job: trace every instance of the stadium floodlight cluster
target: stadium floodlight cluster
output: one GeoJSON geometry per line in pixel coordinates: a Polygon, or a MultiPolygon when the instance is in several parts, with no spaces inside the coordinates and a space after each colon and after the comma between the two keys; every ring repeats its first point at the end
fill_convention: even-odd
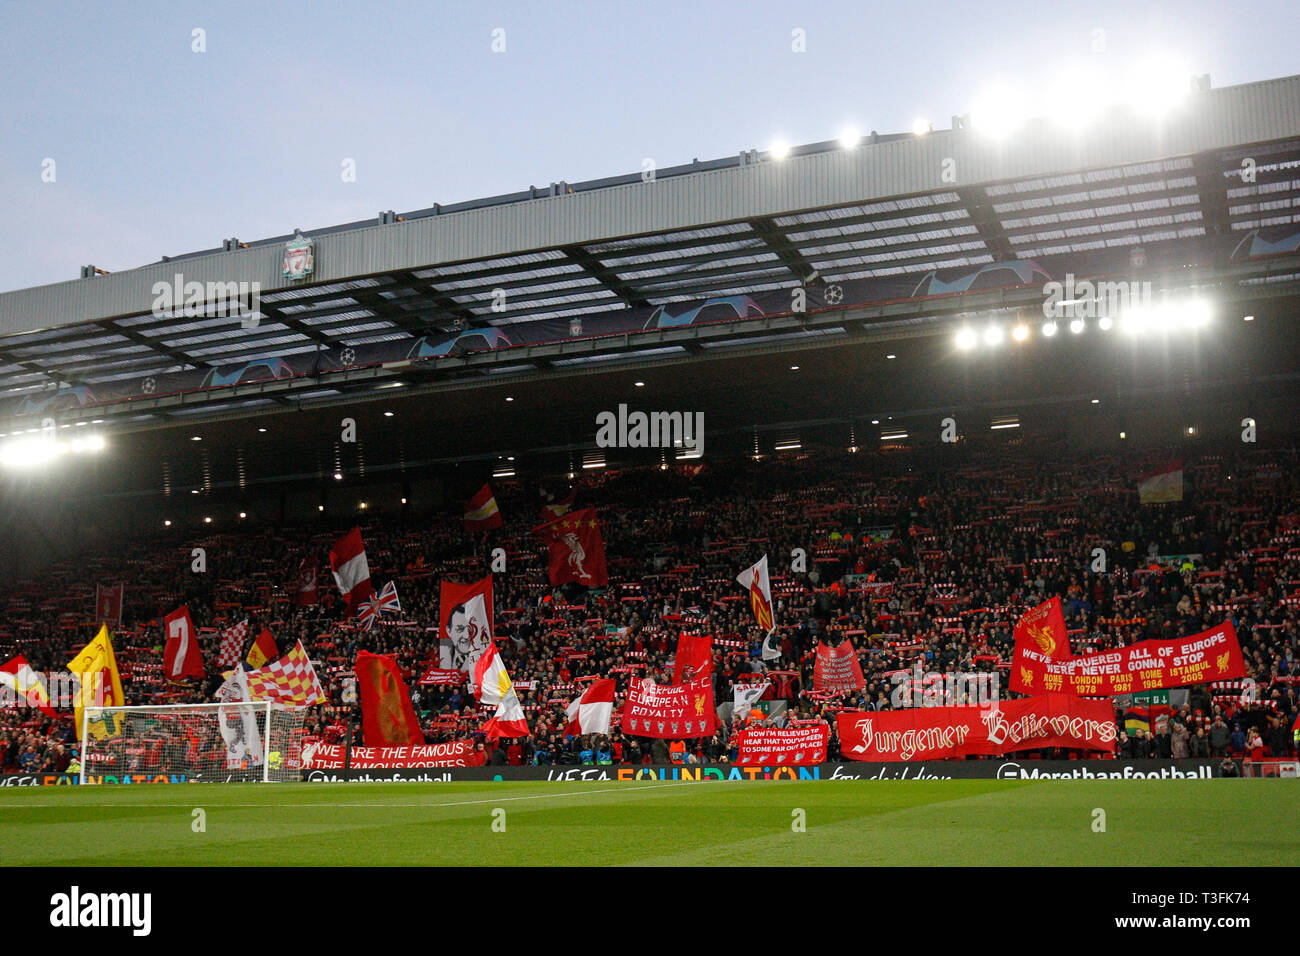
{"type": "Polygon", "coordinates": [[[68,454],[98,453],[107,446],[103,436],[96,433],[70,439],[65,441],[56,437],[51,429],[30,429],[37,434],[13,438],[0,444],[0,466],[11,468],[30,468],[48,464],[68,454]]]}
{"type": "MultiPolygon", "coordinates": [[[[991,138],[1002,139],[1038,117],[1057,127],[1077,131],[1100,119],[1108,110],[1122,109],[1145,120],[1158,120],[1181,108],[1193,91],[1209,89],[1209,76],[1194,76],[1184,62],[1164,54],[1151,54],[1136,61],[1125,75],[1109,70],[1071,65],[1046,82],[1031,89],[1016,89],[1001,83],[986,88],[976,96],[970,113],[953,117],[953,130],[970,129],[991,138]]],[[[842,149],[854,149],[863,141],[863,135],[851,124],[837,137],[842,149]]],[[[779,161],[791,155],[792,149],[787,141],[777,138],[767,150],[768,158],[779,161]]],[[[935,131],[931,119],[917,116],[909,129],[914,136],[923,137],[935,131]]]]}
{"type": "MultiPolygon", "coordinates": [[[[1064,327],[1073,335],[1082,335],[1092,326],[1103,333],[1117,329],[1132,337],[1156,334],[1194,333],[1211,325],[1215,315],[1210,303],[1204,299],[1193,298],[1185,301],[1167,301],[1150,305],[1138,304],[1115,317],[1107,315],[1065,318],[1047,317],[1038,329],[1043,338],[1054,338],[1064,327]]],[[[1003,344],[1008,336],[1008,329],[1003,325],[992,323],[979,330],[965,323],[954,334],[954,343],[959,351],[970,351],[982,342],[986,347],[995,348],[1003,344]]],[[[1021,321],[1010,328],[1008,337],[1018,344],[1030,340],[1033,331],[1027,322],[1021,321]]]]}

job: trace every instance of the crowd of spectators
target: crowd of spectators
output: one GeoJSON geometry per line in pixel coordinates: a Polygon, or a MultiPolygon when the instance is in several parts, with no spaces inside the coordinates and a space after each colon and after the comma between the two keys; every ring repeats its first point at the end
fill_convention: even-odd
{"type": "MultiPolygon", "coordinates": [[[[597,508],[608,560],[609,587],[549,586],[544,543],[532,533],[544,499],[535,485],[493,483],[505,525],[489,533],[466,532],[455,509],[360,520],[373,583],[395,582],[403,610],[366,632],[347,619],[327,571],[321,570],[318,604],[298,608],[289,601],[301,562],[313,556],[327,569],[329,545],[356,522],[336,516],[309,526],[252,525],[229,531],[144,533],[108,553],[84,555],[0,591],[0,660],[21,652],[37,671],[60,671],[94,633],[88,615],[96,584],[125,582],[124,620],[113,637],[129,704],[209,701],[222,679],[215,666],[220,630],[249,617],[249,639],[269,627],[282,653],[302,640],[330,699],[307,713],[306,734],[330,743],[344,740],[357,713],[342,695],[357,649],[393,655],[407,682],[427,741],[480,740],[484,712],[465,687],[419,686],[418,678],[438,661],[438,584],[443,579],[469,582],[487,574],[495,547],[506,551],[506,571],[494,574],[496,641],[530,720],[530,738],[486,744],[490,763],[734,762],[742,727],[822,718],[831,724],[830,759],[839,755],[833,716],[844,710],[890,709],[893,676],[920,661],[924,672],[999,674],[1004,689],[1015,621],[1024,610],[1059,594],[1075,653],[1200,632],[1228,618],[1235,624],[1251,679],[1228,686],[1204,685],[1177,692],[1170,719],[1131,735],[1117,707],[1122,756],[1277,756],[1293,753],[1300,643],[1300,499],[1294,450],[1234,450],[1185,456],[1183,501],[1142,506],[1136,477],[1155,468],[1158,457],[1079,455],[1064,449],[964,449],[943,453],[809,454],[783,459],[708,462],[703,469],[635,470],[589,478],[573,488],[578,505],[597,508]],[[713,738],[675,742],[627,736],[615,724],[608,735],[566,739],[564,706],[595,676],[617,678],[616,714],[632,678],[671,683],[677,638],[684,631],[714,637],[713,683],[721,721],[713,738]],[[210,676],[203,682],[172,684],[161,679],[161,617],[184,603],[199,629],[210,676]],[[735,575],[765,553],[771,566],[780,659],[763,661],[760,633],[735,575]],[[815,647],[847,640],[857,649],[867,686],[845,696],[818,694],[811,674],[815,647]],[[759,706],[732,713],[732,685],[766,680],[772,684],[759,706]],[[206,549],[208,571],[195,574],[189,560],[194,546],[206,549]]],[[[0,744],[5,770],[52,771],[76,759],[70,715],[54,721],[23,708],[0,710],[0,744]]]]}

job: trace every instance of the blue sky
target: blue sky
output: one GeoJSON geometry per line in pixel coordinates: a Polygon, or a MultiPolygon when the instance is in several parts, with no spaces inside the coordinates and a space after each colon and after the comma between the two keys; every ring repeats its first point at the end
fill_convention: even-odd
{"type": "Polygon", "coordinates": [[[1119,77],[1154,56],[1168,55],[1222,87],[1300,72],[1300,22],[1292,0],[1265,0],[1240,9],[1206,2],[1055,4],[750,0],[739,2],[376,2],[237,3],[0,1],[0,291],[76,278],[82,263],[117,271],[236,238],[247,240],[371,217],[382,209],[408,210],[539,186],[638,171],[647,156],[661,166],[764,148],[778,137],[795,144],[833,138],[847,125],[884,132],[906,130],[919,115],[947,128],[951,114],[970,111],[989,86],[1040,93],[1051,74],[1074,61],[1119,77]],[[505,53],[492,52],[492,30],[505,30],[505,53]],[[356,182],[341,181],[342,162],[356,162],[356,182]],[[194,29],[205,30],[206,53],[192,51],[194,29]],[[42,182],[42,162],[55,160],[55,182],[42,182]],[[806,53],[791,50],[795,29],[804,30],[806,53]],[[1098,29],[1104,31],[1104,52],[1093,51],[1098,29]]]}

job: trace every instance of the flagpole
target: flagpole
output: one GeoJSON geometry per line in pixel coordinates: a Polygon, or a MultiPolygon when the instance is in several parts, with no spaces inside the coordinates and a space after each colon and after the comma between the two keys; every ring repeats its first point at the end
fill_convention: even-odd
{"type": "Polygon", "coordinates": [[[79,784],[84,785],[86,780],[87,756],[88,724],[88,709],[85,705],[84,696],[84,692],[79,687],[79,692],[82,693],[82,730],[81,743],[79,784]]]}
{"type": "Polygon", "coordinates": [[[263,783],[270,783],[270,769],[269,764],[270,742],[272,711],[273,703],[269,698],[266,702],[266,719],[263,736],[263,783]]]}
{"type": "Polygon", "coordinates": [[[344,772],[344,779],[347,780],[350,770],[350,762],[352,745],[353,727],[354,718],[351,712],[349,712],[345,741],[344,772]]]}

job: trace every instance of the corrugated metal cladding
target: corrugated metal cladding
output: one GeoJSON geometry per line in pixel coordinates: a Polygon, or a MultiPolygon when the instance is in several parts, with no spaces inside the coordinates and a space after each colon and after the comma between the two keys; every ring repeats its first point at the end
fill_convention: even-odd
{"type": "MultiPolygon", "coordinates": [[[[319,237],[316,242],[316,275],[320,282],[631,236],[1000,181],[1177,156],[1300,135],[1300,76],[1209,91],[1196,97],[1194,106],[1162,123],[1114,124],[1079,137],[1044,127],[1027,129],[1009,146],[965,130],[756,164],[431,217],[319,237]]],[[[182,271],[187,281],[258,281],[265,292],[288,286],[281,276],[281,250],[277,245],[161,263],[109,275],[0,294],[0,336],[146,312],[152,307],[152,285],[182,271]]]]}

